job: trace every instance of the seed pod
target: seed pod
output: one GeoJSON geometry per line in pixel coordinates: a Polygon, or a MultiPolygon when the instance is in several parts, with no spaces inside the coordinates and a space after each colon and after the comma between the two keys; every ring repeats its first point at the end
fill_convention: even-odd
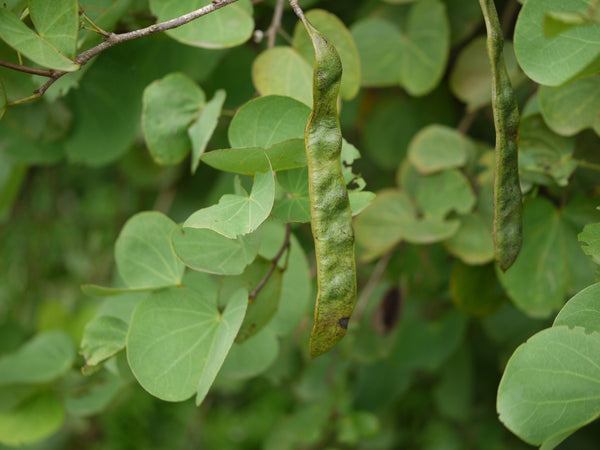
{"type": "Polygon", "coordinates": [[[337,110],[337,103],[342,71],[341,60],[334,46],[301,15],[299,15],[310,36],[315,52],[315,61],[313,81],[313,107],[305,131],[305,142],[307,154],[311,213],[311,223],[316,250],[318,293],[310,342],[310,354],[315,357],[327,352],[345,335],[356,298],[356,278],[354,248],[354,238],[350,205],[341,166],[341,153],[342,139],[337,110]]]}
{"type": "Polygon", "coordinates": [[[520,252],[522,241],[522,194],[520,188],[518,169],[518,145],[520,117],[514,92],[504,63],[503,50],[504,42],[501,27],[493,0],[480,0],[480,5],[484,16],[487,32],[487,46],[492,72],[492,104],[496,134],[494,195],[494,211],[493,232],[496,260],[502,271],[506,271],[513,263],[520,252]]]}

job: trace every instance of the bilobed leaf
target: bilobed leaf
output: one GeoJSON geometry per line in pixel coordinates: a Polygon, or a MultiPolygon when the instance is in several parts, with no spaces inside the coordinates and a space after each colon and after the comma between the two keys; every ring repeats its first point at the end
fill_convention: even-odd
{"type": "Polygon", "coordinates": [[[413,96],[420,96],[426,94],[435,88],[441,79],[445,69],[449,53],[450,41],[450,29],[444,3],[438,0],[422,0],[412,6],[407,19],[405,37],[402,41],[400,84],[413,96]]]}
{"type": "Polygon", "coordinates": [[[20,446],[26,444],[33,443],[45,439],[58,430],[64,421],[64,410],[61,402],[55,393],[51,391],[43,391],[34,394],[12,409],[0,411],[0,443],[10,446],[20,446]]]}
{"type": "Polygon", "coordinates": [[[43,0],[29,0],[29,9],[32,21],[39,35],[45,39],[63,54],[71,58],[75,56],[76,47],[79,28],[79,9],[77,0],[55,0],[51,1],[43,0]]]}
{"type": "Polygon", "coordinates": [[[594,261],[598,264],[600,264],[600,223],[593,223],[585,226],[583,230],[578,236],[578,240],[588,245],[582,245],[582,249],[587,255],[591,256],[594,261]]]}
{"type": "MultiPolygon", "coordinates": [[[[450,87],[454,95],[462,101],[466,103],[469,110],[474,110],[491,102],[492,86],[492,75],[490,71],[490,65],[487,53],[486,39],[483,35],[472,40],[462,49],[455,62],[450,77],[450,87]]],[[[516,59],[511,41],[505,41],[504,50],[505,65],[512,85],[517,86],[524,78],[516,59]]]]}
{"type": "Polygon", "coordinates": [[[290,97],[312,107],[312,66],[295,50],[290,47],[275,47],[264,51],[256,58],[252,67],[252,79],[255,87],[263,96],[270,95],[278,95],[290,97]]]}
{"type": "Polygon", "coordinates": [[[80,66],[62,54],[47,40],[41,37],[19,20],[17,16],[6,8],[0,7],[0,38],[16,50],[24,55],[28,58],[46,68],[70,72],[78,70],[80,66]]]}
{"type": "Polygon", "coordinates": [[[18,384],[43,383],[51,381],[62,375],[71,368],[75,355],[75,350],[70,337],[64,331],[56,330],[38,334],[20,347],[16,352],[0,357],[0,385],[18,384]]]}
{"type": "Polygon", "coordinates": [[[524,204],[523,225],[523,246],[519,256],[511,268],[503,273],[499,273],[499,278],[507,293],[515,305],[529,316],[539,318],[547,317],[562,306],[565,298],[568,293],[581,288],[580,284],[586,282],[590,284],[594,279],[594,264],[581,252],[576,237],[577,231],[573,225],[564,219],[565,211],[560,212],[547,200],[536,198],[524,204]]]}
{"type": "Polygon", "coordinates": [[[600,75],[595,75],[557,87],[551,87],[541,86],[539,92],[539,99],[541,111],[545,121],[552,130],[561,135],[572,136],[584,129],[591,128],[600,136],[600,75]]]}
{"type": "Polygon", "coordinates": [[[229,301],[222,314],[218,329],[208,356],[206,366],[201,377],[196,396],[196,405],[199,405],[204,399],[210,387],[214,381],[228,354],[244,320],[248,305],[248,299],[247,290],[240,289],[230,297],[229,301]]]}
{"type": "Polygon", "coordinates": [[[188,288],[180,287],[155,292],[138,304],[132,318],[127,340],[127,355],[130,366],[136,378],[144,388],[153,395],[166,401],[182,401],[207,389],[220,366],[219,360],[226,355],[243,317],[247,297],[247,293],[241,291],[233,297],[223,314],[219,313],[214,299],[205,294],[188,288]],[[217,343],[217,338],[223,339],[217,343]]]}
{"type": "Polygon", "coordinates": [[[188,134],[191,141],[192,152],[191,165],[191,170],[194,174],[200,162],[200,157],[204,152],[209,141],[217,125],[226,96],[225,90],[217,90],[210,101],[206,103],[199,117],[188,129],[188,134]]]}
{"type": "MultiPolygon", "coordinates": [[[[168,35],[182,43],[205,48],[227,48],[242,44],[250,38],[254,29],[253,12],[251,0],[241,0],[232,4],[199,18],[183,26],[167,31],[168,35]]],[[[157,17],[160,23],[186,14],[211,4],[211,0],[188,0],[183,2],[179,0],[150,0],[150,9],[157,17]]]]}
{"type": "Polygon", "coordinates": [[[176,227],[175,223],[163,214],[156,212],[143,212],[135,215],[128,220],[122,229],[115,244],[115,257],[117,268],[121,277],[127,286],[134,288],[153,288],[179,285],[183,276],[185,266],[179,261],[171,249],[170,240],[171,231],[176,227]]]}
{"type": "Polygon", "coordinates": [[[95,366],[107,359],[113,356],[125,347],[128,324],[122,320],[116,317],[102,315],[95,318],[86,325],[81,343],[81,353],[85,359],[87,366],[95,366]]]}
{"type": "Polygon", "coordinates": [[[195,270],[210,273],[228,275],[234,275],[241,274],[244,270],[254,259],[258,251],[258,235],[255,233],[239,237],[235,239],[230,239],[210,229],[183,228],[181,225],[172,230],[171,241],[173,250],[179,259],[187,266],[195,270]]]}
{"type": "Polygon", "coordinates": [[[226,194],[220,199],[218,204],[200,210],[191,215],[184,223],[184,228],[203,228],[213,230],[228,238],[233,239],[240,235],[251,233],[259,227],[269,215],[273,206],[275,189],[274,174],[270,168],[266,173],[256,173],[252,190],[249,196],[226,194]]]}
{"type": "Polygon", "coordinates": [[[596,283],[579,292],[568,301],[558,314],[554,321],[553,326],[583,327],[587,333],[595,331],[600,333],[600,283],[596,283]]]}
{"type": "Polygon", "coordinates": [[[245,103],[236,113],[230,124],[228,131],[229,142],[232,148],[245,147],[260,147],[266,149],[271,147],[275,144],[292,139],[304,139],[304,132],[311,109],[305,104],[292,98],[280,95],[265,95],[245,103]]]}
{"type": "Polygon", "coordinates": [[[253,175],[259,172],[264,172],[269,170],[269,164],[273,171],[279,171],[292,169],[307,166],[305,145],[303,137],[280,142],[266,149],[259,147],[246,147],[216,150],[205,153],[200,157],[201,161],[219,170],[247,175],[253,175]]]}
{"type": "Polygon", "coordinates": [[[402,68],[402,35],[395,25],[381,18],[369,18],[356,22],[350,29],[358,51],[362,73],[361,80],[361,85],[367,87],[374,87],[393,86],[399,84],[399,79],[402,68]]]}
{"type": "Polygon", "coordinates": [[[516,24],[514,41],[516,55],[521,67],[528,76],[539,84],[551,86],[558,86],[587,71],[587,68],[600,56],[600,25],[590,25],[583,27],[573,27],[550,39],[545,36],[544,29],[544,19],[547,13],[560,13],[589,8],[589,3],[585,0],[528,0],[522,7],[516,24]]]}
{"type": "Polygon", "coordinates": [[[412,164],[423,174],[427,174],[439,171],[463,166],[466,163],[468,155],[474,151],[474,144],[455,129],[439,125],[431,125],[421,130],[414,138],[409,145],[408,152],[408,157],[412,164]]]}
{"type": "MultiPolygon", "coordinates": [[[[355,97],[359,90],[361,77],[360,68],[360,61],[357,49],[350,33],[342,21],[336,16],[324,10],[317,9],[306,12],[305,15],[312,25],[322,33],[335,47],[338,52],[342,62],[343,70],[340,89],[340,94],[343,99],[349,100],[355,97]]],[[[293,41],[293,46],[311,66],[314,64],[314,51],[312,43],[301,21],[298,21],[294,30],[293,41]]]]}
{"type": "Polygon", "coordinates": [[[419,178],[416,194],[416,200],[420,210],[427,216],[436,217],[444,217],[452,211],[462,214],[469,213],[475,204],[476,199],[471,189],[469,182],[461,172],[455,169],[452,169],[423,176],[419,178]],[[443,195],[439,194],[443,191],[443,195]]]}
{"type": "Polygon", "coordinates": [[[514,433],[527,442],[533,445],[543,445],[543,449],[551,449],[579,428],[600,417],[600,368],[597,362],[600,360],[600,333],[588,333],[581,327],[556,326],[544,330],[535,335],[513,353],[506,367],[498,392],[497,409],[500,415],[500,420],[514,433]]]}
{"type": "Polygon", "coordinates": [[[259,333],[240,344],[234,344],[231,349],[221,369],[220,376],[231,379],[244,379],[254,377],[262,373],[272,365],[276,358],[279,351],[279,343],[277,338],[270,328],[266,327],[259,333]]]}
{"type": "Polygon", "coordinates": [[[189,78],[183,74],[173,73],[149,85],[144,91],[143,99],[142,126],[148,148],[154,160],[159,164],[170,165],[179,163],[188,153],[191,147],[191,142],[187,130],[199,115],[201,109],[205,103],[205,95],[201,88],[189,78]]]}

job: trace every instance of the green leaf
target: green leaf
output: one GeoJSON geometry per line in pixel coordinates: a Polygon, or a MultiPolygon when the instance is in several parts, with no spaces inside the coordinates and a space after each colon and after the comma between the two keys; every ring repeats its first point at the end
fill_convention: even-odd
{"type": "Polygon", "coordinates": [[[584,327],[587,333],[596,332],[600,332],[600,283],[596,283],[586,288],[578,293],[568,301],[558,314],[554,321],[553,326],[584,327]]]}
{"type": "Polygon", "coordinates": [[[457,261],[454,265],[451,273],[450,284],[450,289],[453,301],[457,308],[469,315],[480,317],[491,315],[500,307],[506,298],[502,289],[497,280],[493,264],[489,264],[476,266],[467,265],[457,261]]]}
{"type": "Polygon", "coordinates": [[[93,297],[109,297],[116,296],[129,293],[139,293],[148,292],[154,289],[154,287],[132,288],[107,287],[96,285],[89,284],[81,286],[82,292],[87,295],[93,297]]]}
{"type": "Polygon", "coordinates": [[[50,2],[43,0],[29,0],[29,10],[32,21],[39,35],[55,47],[61,53],[71,58],[75,56],[79,26],[79,9],[77,0],[57,0],[50,2]]]}
{"type": "Polygon", "coordinates": [[[274,174],[270,169],[265,173],[256,173],[252,190],[249,196],[226,194],[220,199],[218,204],[200,210],[191,215],[184,223],[184,228],[204,228],[213,230],[228,238],[233,239],[240,235],[248,234],[256,230],[269,215],[273,206],[275,189],[274,174]]]}
{"type": "Polygon", "coordinates": [[[546,38],[550,39],[573,27],[591,24],[593,21],[591,17],[586,17],[585,13],[587,12],[588,8],[580,11],[574,12],[569,11],[564,13],[550,12],[545,15],[543,24],[544,34],[546,38]]]}
{"type": "Polygon", "coordinates": [[[559,326],[544,330],[535,335],[517,349],[508,362],[498,390],[497,409],[500,415],[500,420],[514,433],[527,442],[533,445],[544,445],[544,449],[551,449],[579,428],[600,417],[600,370],[597,363],[600,359],[600,334],[596,333],[587,334],[583,328],[577,327],[571,329],[565,326],[559,326]]]}
{"type": "Polygon", "coordinates": [[[1,77],[0,79],[0,121],[2,118],[6,110],[6,105],[7,101],[6,90],[1,77]]]}
{"type": "Polygon", "coordinates": [[[247,302],[247,292],[240,291],[233,297],[223,314],[219,314],[214,298],[209,298],[206,294],[183,287],[157,291],[139,303],[132,317],[127,340],[127,355],[130,367],[140,384],[151,394],[166,401],[183,401],[195,394],[203,394],[220,365],[220,360],[224,358],[241,324],[247,302]]]}
{"type": "Polygon", "coordinates": [[[0,385],[43,383],[52,381],[67,372],[72,366],[75,356],[74,346],[68,334],[61,330],[55,330],[38,334],[20,347],[17,351],[0,358],[0,385]]]}
{"type": "Polygon", "coordinates": [[[578,236],[579,241],[588,245],[582,245],[582,249],[587,255],[591,256],[594,261],[598,264],[600,264],[600,224],[596,223],[594,224],[586,225],[583,230],[578,236]]]}
{"type": "Polygon", "coordinates": [[[187,266],[195,270],[210,273],[228,275],[234,275],[241,274],[247,266],[253,261],[257,254],[259,237],[257,233],[241,236],[236,239],[230,239],[214,231],[207,229],[184,228],[179,226],[171,233],[171,241],[173,250],[179,259],[187,266]]]}
{"type": "Polygon", "coordinates": [[[192,150],[191,167],[191,172],[195,173],[200,161],[200,157],[204,152],[209,141],[217,126],[226,95],[225,90],[217,90],[213,97],[204,107],[199,118],[188,128],[188,134],[191,141],[192,150]]]}
{"type": "Polygon", "coordinates": [[[442,170],[460,167],[466,164],[468,155],[474,152],[474,144],[455,129],[449,127],[438,125],[431,125],[421,130],[414,138],[409,145],[408,152],[408,156],[411,163],[423,174],[428,174],[442,170]]]}
{"type": "Polygon", "coordinates": [[[142,124],[145,139],[149,150],[156,163],[167,165],[173,165],[179,163],[189,153],[191,142],[187,132],[188,128],[196,119],[205,103],[205,95],[201,88],[192,80],[183,74],[174,73],[152,83],[144,90],[143,99],[142,124]]]}
{"type": "Polygon", "coordinates": [[[360,65],[362,70],[361,85],[367,87],[381,87],[398,85],[400,81],[400,74],[402,70],[402,43],[403,35],[394,25],[384,19],[376,18],[368,18],[356,22],[351,28],[351,33],[357,48],[360,59],[360,65]]]}
{"type": "Polygon", "coordinates": [[[64,410],[62,405],[56,394],[51,391],[44,391],[35,394],[28,398],[16,407],[7,411],[0,411],[0,442],[6,445],[13,446],[19,446],[40,441],[48,437],[58,430],[64,421],[64,410]]]}
{"type": "Polygon", "coordinates": [[[117,268],[121,277],[127,286],[134,288],[154,288],[172,286],[180,284],[185,268],[172,251],[170,243],[170,233],[177,225],[163,214],[156,212],[143,212],[135,215],[128,220],[122,229],[115,244],[115,257],[117,268]]]}
{"type": "Polygon", "coordinates": [[[248,305],[248,296],[246,290],[240,289],[231,296],[227,305],[221,316],[221,320],[212,346],[209,353],[205,370],[203,372],[198,388],[196,398],[196,405],[200,405],[204,399],[210,387],[214,381],[226,358],[239,331],[245,316],[248,305]]]}
{"type": "Polygon", "coordinates": [[[266,327],[259,333],[240,344],[234,344],[231,349],[221,369],[220,376],[230,379],[244,379],[254,377],[264,372],[274,363],[279,351],[279,342],[272,330],[266,327]]]}
{"type": "Polygon", "coordinates": [[[257,91],[262,95],[278,95],[290,97],[312,107],[312,89],[313,73],[312,66],[295,50],[290,47],[274,47],[264,51],[256,58],[252,67],[252,80],[257,91]]]}
{"type": "Polygon", "coordinates": [[[558,36],[547,39],[544,33],[544,19],[547,13],[560,13],[583,9],[589,6],[587,0],[529,0],[522,7],[516,24],[514,41],[516,55],[520,65],[529,78],[542,85],[557,86],[562,84],[587,71],[587,68],[600,56],[600,25],[590,25],[583,27],[577,27],[566,30],[558,36]]]}
{"type": "Polygon", "coordinates": [[[576,240],[576,229],[564,218],[566,212],[557,211],[549,201],[541,198],[536,198],[525,203],[523,217],[523,246],[517,259],[511,268],[504,273],[499,273],[499,278],[509,296],[516,306],[531,317],[542,318],[548,317],[562,306],[568,293],[580,288],[580,283],[587,281],[587,285],[594,281],[593,264],[581,251],[576,240]]]}
{"type": "Polygon", "coordinates": [[[467,264],[475,265],[488,263],[494,260],[494,250],[492,237],[491,224],[487,224],[479,213],[473,213],[459,217],[460,223],[460,227],[454,235],[444,242],[446,248],[451,253],[467,264]]]}
{"type": "MultiPolygon", "coordinates": [[[[260,290],[255,298],[249,299],[249,305],[243,322],[235,339],[236,343],[241,343],[261,330],[271,319],[277,310],[281,296],[282,284],[282,271],[279,267],[275,267],[264,286],[260,290]]],[[[247,267],[241,275],[234,277],[223,277],[220,282],[219,291],[219,303],[230,298],[233,292],[243,287],[247,292],[252,292],[264,278],[271,267],[271,262],[259,256],[252,264],[247,267]]]]}
{"type": "Polygon", "coordinates": [[[530,115],[522,119],[520,127],[519,158],[519,169],[521,183],[533,183],[547,185],[556,184],[563,187],[567,185],[573,172],[577,168],[578,162],[572,157],[575,149],[575,139],[558,136],[549,130],[543,121],[540,115],[530,115]]]}
{"type": "Polygon", "coordinates": [[[236,113],[229,126],[228,135],[231,147],[260,147],[266,149],[271,147],[275,144],[292,139],[304,139],[304,132],[311,110],[303,103],[290,97],[278,95],[267,95],[252,100],[244,104],[236,113]]]}
{"type": "Polygon", "coordinates": [[[101,413],[117,396],[122,387],[127,383],[119,376],[106,371],[100,374],[96,374],[93,378],[89,378],[89,383],[66,396],[64,401],[66,410],[68,414],[79,418],[86,417],[101,413]]]}
{"type": "Polygon", "coordinates": [[[421,0],[412,6],[407,19],[405,37],[402,41],[400,84],[413,96],[420,96],[426,94],[435,88],[443,76],[449,54],[450,40],[450,30],[445,4],[438,0],[421,0]]]}
{"type": "Polygon", "coordinates": [[[0,38],[16,50],[24,55],[28,58],[46,68],[70,72],[78,70],[80,66],[62,54],[47,40],[37,34],[29,28],[13,13],[5,8],[0,8],[0,38]]]}
{"type": "Polygon", "coordinates": [[[539,96],[540,108],[545,121],[552,130],[561,135],[572,136],[587,128],[591,128],[600,136],[600,74],[569,83],[558,87],[540,87],[539,96]]]}
{"type": "MultiPolygon", "coordinates": [[[[455,96],[466,104],[468,110],[472,111],[490,103],[492,92],[492,77],[487,50],[486,39],[483,35],[470,41],[461,51],[457,58],[450,75],[449,86],[455,96]]],[[[513,87],[518,86],[524,77],[518,65],[511,41],[506,41],[503,50],[506,68],[513,87]]]]}
{"type": "MultiPolygon", "coordinates": [[[[250,38],[254,29],[253,12],[251,0],[241,0],[235,3],[194,20],[187,24],[165,32],[171,37],[183,43],[204,48],[227,48],[242,44],[250,38]]],[[[157,16],[159,22],[166,21],[186,14],[211,4],[211,0],[188,0],[184,2],[177,0],[150,0],[150,8],[153,14],[157,16]]]]}
{"type": "MultiPolygon", "coordinates": [[[[343,22],[336,16],[324,10],[317,9],[306,12],[305,15],[312,25],[328,38],[338,52],[342,62],[343,70],[340,89],[340,94],[343,99],[348,100],[353,98],[357,95],[360,88],[360,80],[361,76],[360,62],[358,51],[350,33],[343,22]]],[[[314,51],[312,43],[304,26],[301,21],[298,21],[294,29],[293,42],[293,46],[311,66],[314,64],[314,51]]]]}
{"type": "Polygon", "coordinates": [[[452,169],[420,177],[418,183],[416,194],[416,200],[420,210],[427,216],[438,217],[444,217],[452,211],[462,214],[468,214],[475,205],[476,199],[472,191],[468,180],[461,172],[455,169],[452,169]],[[445,194],[443,196],[439,195],[441,191],[445,194]]]}
{"type": "Polygon", "coordinates": [[[259,147],[234,148],[211,151],[203,154],[200,159],[206,164],[219,170],[247,175],[254,175],[259,172],[263,172],[268,171],[271,167],[273,171],[279,171],[292,169],[307,166],[306,153],[304,139],[292,139],[278,143],[266,149],[259,147]]]}
{"type": "Polygon", "coordinates": [[[85,359],[86,363],[86,367],[96,366],[105,360],[113,356],[125,347],[128,328],[128,324],[124,321],[116,317],[102,315],[95,318],[86,325],[81,343],[81,353],[85,359]]]}

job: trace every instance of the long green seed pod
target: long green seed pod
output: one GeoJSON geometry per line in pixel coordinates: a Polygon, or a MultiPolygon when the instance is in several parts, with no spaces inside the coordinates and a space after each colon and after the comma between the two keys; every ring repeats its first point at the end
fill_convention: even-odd
{"type": "Polygon", "coordinates": [[[485,21],[487,32],[487,48],[491,65],[492,79],[492,103],[496,133],[494,200],[494,213],[493,232],[496,260],[501,270],[506,271],[513,263],[520,252],[522,241],[522,194],[520,188],[518,169],[518,145],[520,117],[514,92],[505,66],[503,54],[504,40],[496,9],[493,0],[479,0],[485,21]]]}
{"type": "Polygon", "coordinates": [[[305,136],[309,177],[309,194],[311,209],[311,222],[316,252],[318,292],[314,322],[310,342],[310,354],[315,357],[327,352],[345,335],[356,298],[356,279],[354,245],[351,211],[341,164],[341,153],[342,139],[337,110],[337,105],[342,69],[341,60],[334,46],[306,20],[303,14],[299,15],[312,41],[315,52],[315,62],[313,82],[313,108],[306,127],[305,136]]]}

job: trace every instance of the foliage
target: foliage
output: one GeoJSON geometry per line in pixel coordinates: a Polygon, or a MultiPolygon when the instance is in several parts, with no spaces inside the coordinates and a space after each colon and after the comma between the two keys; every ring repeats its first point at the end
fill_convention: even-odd
{"type": "Polygon", "coordinates": [[[304,130],[311,112],[313,52],[309,37],[285,2],[117,0],[9,0],[0,10],[0,67],[0,446],[26,445],[30,448],[432,448],[597,448],[600,333],[598,154],[600,127],[600,5],[594,0],[495,1],[502,19],[506,67],[520,106],[519,176],[523,195],[523,246],[513,266],[503,273],[495,264],[493,240],[494,127],[491,104],[492,84],[482,15],[477,3],[457,0],[364,0],[360,2],[300,1],[308,19],[336,45],[344,67],[339,94],[342,174],[347,185],[357,246],[358,301],[345,338],[331,351],[311,360],[308,345],[316,288],[304,130]],[[134,31],[215,4],[219,8],[182,26],[138,38],[134,31]],[[135,39],[119,41],[129,31],[135,39]]]}

